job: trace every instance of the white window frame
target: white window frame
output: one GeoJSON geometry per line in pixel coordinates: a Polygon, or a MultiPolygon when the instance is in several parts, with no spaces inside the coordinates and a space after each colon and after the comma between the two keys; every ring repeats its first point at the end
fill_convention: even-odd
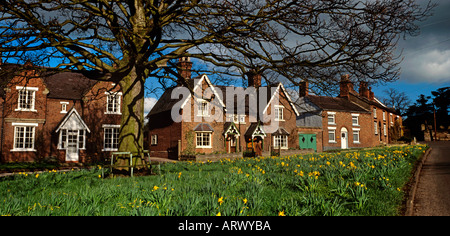
{"type": "Polygon", "coordinates": [[[281,145],[281,149],[288,149],[288,136],[286,135],[275,135],[273,138],[273,146],[275,149],[279,149],[280,144],[281,145]]]}
{"type": "MultiPolygon", "coordinates": [[[[59,133],[59,139],[58,146],[58,150],[65,150],[68,137],[68,129],[61,129],[59,133]]],[[[78,149],[81,150],[85,150],[86,148],[86,132],[88,131],[81,129],[83,130],[78,130],[78,137],[77,141],[78,149]]]]}
{"type": "Polygon", "coordinates": [[[275,117],[275,121],[284,121],[284,106],[282,105],[275,105],[275,109],[274,113],[275,117]]]}
{"type": "Polygon", "coordinates": [[[385,124],[383,124],[383,130],[384,136],[387,136],[387,125],[385,124]]]}
{"type": "Polygon", "coordinates": [[[120,125],[103,125],[103,147],[102,151],[118,151],[118,144],[120,128],[120,125]],[[114,148],[114,130],[115,130],[118,129],[117,132],[117,148],[114,148]],[[111,137],[107,139],[106,134],[107,134],[107,130],[110,130],[111,132],[111,137]],[[110,145],[109,147],[106,147],[107,141],[110,145]],[[111,143],[109,143],[110,141],[111,143]]]}
{"type": "Polygon", "coordinates": [[[208,117],[210,116],[209,111],[209,102],[203,99],[197,99],[197,116],[204,117],[208,117]]]}
{"type": "Polygon", "coordinates": [[[354,128],[352,129],[353,133],[353,143],[360,144],[360,129],[358,128],[354,128]],[[359,139],[355,140],[354,136],[355,138],[355,134],[356,134],[358,138],[359,139]]]}
{"type": "Polygon", "coordinates": [[[336,125],[336,112],[327,112],[327,121],[329,125],[336,125]],[[332,120],[332,122],[330,122],[330,117],[332,120]]]}
{"type": "Polygon", "coordinates": [[[152,136],[151,134],[151,145],[157,145],[158,143],[158,135],[157,134],[153,134],[152,136]]]}
{"type": "Polygon", "coordinates": [[[386,113],[387,112],[383,111],[383,121],[386,121],[386,113]]]}
{"type": "Polygon", "coordinates": [[[373,116],[376,120],[377,116],[377,108],[374,108],[373,111],[374,115],[373,116]]]}
{"type": "Polygon", "coordinates": [[[328,142],[331,143],[337,143],[336,138],[336,127],[328,127],[328,142]],[[331,139],[329,138],[331,133],[334,135],[334,139],[331,139]]]}
{"type": "Polygon", "coordinates": [[[15,152],[19,152],[36,151],[35,146],[35,137],[36,127],[38,127],[38,123],[11,123],[14,128],[14,134],[13,147],[14,148],[9,151],[15,152]],[[31,147],[29,147],[25,148],[26,141],[26,137],[27,129],[30,129],[31,135],[31,143],[31,147]],[[24,128],[23,136],[22,137],[18,137],[18,128],[24,128]],[[23,139],[22,142],[22,147],[17,147],[17,140],[19,139],[23,139]]]}
{"type": "Polygon", "coordinates": [[[122,92],[105,92],[107,99],[106,105],[106,109],[105,114],[121,114],[121,104],[122,92]],[[110,104],[112,104],[112,111],[109,110],[110,104]]]}
{"type": "Polygon", "coordinates": [[[240,115],[239,118],[239,123],[241,124],[245,124],[246,122],[245,121],[246,115],[240,115]]]}
{"type": "Polygon", "coordinates": [[[235,116],[232,114],[226,113],[226,122],[233,122],[233,118],[235,116]]]}
{"type": "Polygon", "coordinates": [[[233,121],[234,123],[238,123],[239,121],[239,117],[238,119],[239,116],[235,114],[233,116],[233,121]]]}
{"type": "Polygon", "coordinates": [[[352,118],[352,126],[360,126],[359,121],[359,114],[351,114],[352,118]],[[356,121],[356,124],[353,122],[356,121]]]}
{"type": "Polygon", "coordinates": [[[377,121],[374,121],[374,127],[375,135],[378,135],[378,128],[377,121]]]}
{"type": "MultiPolygon", "coordinates": [[[[26,111],[37,112],[36,108],[35,110],[36,95],[36,91],[40,90],[36,87],[32,87],[16,86],[16,90],[18,91],[18,98],[17,109],[16,107],[15,111],[26,111]],[[21,105],[21,93],[23,93],[23,92],[27,93],[30,92],[31,92],[31,108],[23,108],[21,105]]],[[[29,98],[26,93],[25,95],[26,104],[28,104],[29,101],[28,100],[29,98]]]]}
{"type": "Polygon", "coordinates": [[[68,112],[67,109],[67,108],[69,104],[69,102],[60,102],[61,106],[61,112],[59,113],[64,113],[64,114],[68,112]]]}
{"type": "Polygon", "coordinates": [[[196,132],[196,137],[195,141],[196,143],[196,148],[212,148],[212,132],[196,132]],[[204,145],[203,141],[200,142],[200,146],[198,140],[199,136],[201,136],[202,141],[204,136],[205,136],[209,138],[209,145],[207,142],[207,145],[204,145]]]}

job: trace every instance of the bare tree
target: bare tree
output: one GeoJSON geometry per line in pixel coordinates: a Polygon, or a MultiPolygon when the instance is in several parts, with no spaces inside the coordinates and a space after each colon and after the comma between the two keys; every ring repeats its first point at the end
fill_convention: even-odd
{"type": "Polygon", "coordinates": [[[59,71],[79,71],[91,78],[119,83],[123,91],[122,123],[120,133],[119,150],[138,151],[143,150],[143,130],[144,84],[147,79],[160,79],[168,76],[181,80],[173,61],[181,57],[196,58],[216,68],[218,72],[234,76],[242,76],[251,69],[265,75],[276,74],[295,83],[305,79],[315,86],[338,79],[340,73],[352,73],[356,77],[374,81],[394,81],[398,76],[399,55],[393,54],[399,38],[408,34],[415,34],[419,31],[416,22],[428,16],[433,5],[429,3],[422,7],[413,0],[385,0],[367,1],[345,0],[307,0],[299,1],[277,0],[2,0],[0,4],[0,50],[4,58],[14,61],[32,58],[44,65],[57,64],[53,69],[59,71]]]}
{"type": "Polygon", "coordinates": [[[408,108],[411,104],[411,101],[405,92],[401,92],[393,88],[389,88],[383,91],[386,95],[387,96],[382,98],[382,102],[389,107],[393,107],[394,108],[403,116],[406,112],[408,108]]]}

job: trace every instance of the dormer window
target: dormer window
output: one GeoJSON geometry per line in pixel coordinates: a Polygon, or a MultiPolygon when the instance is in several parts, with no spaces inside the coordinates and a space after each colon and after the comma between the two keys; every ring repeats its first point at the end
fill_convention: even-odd
{"type": "Polygon", "coordinates": [[[121,98],[122,94],[121,92],[106,92],[107,98],[106,114],[121,114],[120,106],[121,102],[121,98]]]}
{"type": "Polygon", "coordinates": [[[36,112],[35,105],[35,99],[36,91],[38,91],[38,87],[29,87],[15,86],[18,91],[18,108],[14,110],[17,111],[31,111],[36,112]]]}

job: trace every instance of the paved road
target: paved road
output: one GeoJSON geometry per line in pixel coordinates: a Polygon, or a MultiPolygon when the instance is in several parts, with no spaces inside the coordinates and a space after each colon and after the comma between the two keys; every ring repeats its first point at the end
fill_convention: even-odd
{"type": "Polygon", "coordinates": [[[426,160],[421,171],[414,204],[413,216],[450,216],[450,141],[442,141],[438,142],[429,142],[428,144],[433,149],[426,160]]]}

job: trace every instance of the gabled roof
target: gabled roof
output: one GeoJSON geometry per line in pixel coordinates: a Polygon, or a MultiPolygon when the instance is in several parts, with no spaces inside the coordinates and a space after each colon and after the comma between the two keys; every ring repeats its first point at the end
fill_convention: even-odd
{"type": "MultiPolygon", "coordinates": [[[[181,102],[181,109],[184,107],[192,96],[192,95],[184,97],[182,95],[178,98],[172,99],[172,92],[177,88],[183,86],[179,86],[168,88],[158,100],[149,113],[148,116],[154,115],[162,112],[169,111],[173,108],[173,106],[179,102],[181,102]]],[[[211,89],[215,96],[223,107],[225,107],[225,105],[220,94],[217,93],[218,88],[214,86],[206,75],[202,75],[197,77],[196,77],[187,81],[194,91],[200,87],[203,81],[205,81],[211,89]]]]}
{"type": "MultiPolygon", "coordinates": [[[[245,96],[245,99],[241,100],[233,98],[228,98],[226,95],[226,90],[227,86],[213,85],[207,75],[203,74],[193,79],[188,80],[189,85],[192,86],[194,93],[202,84],[202,82],[206,82],[211,89],[219,104],[223,107],[225,112],[237,115],[238,107],[244,107],[245,114],[249,114],[250,109],[258,109],[259,105],[255,107],[250,107],[249,102],[249,96],[245,96]],[[224,101],[228,104],[232,101],[234,101],[234,111],[228,110],[224,101]]],[[[260,87],[257,91],[256,97],[258,104],[262,101],[265,105],[263,112],[266,113],[269,106],[274,100],[276,96],[281,91],[284,93],[287,100],[297,116],[300,115],[298,111],[289,95],[286,91],[282,83],[280,83],[274,87],[266,86],[260,87]],[[262,92],[268,93],[265,96],[260,96],[262,92]],[[259,100],[261,97],[267,100],[259,100]]],[[[148,116],[150,116],[171,110],[175,104],[181,103],[181,110],[186,105],[193,95],[172,99],[172,92],[177,88],[183,86],[179,85],[179,86],[167,89],[160,98],[149,113],[148,116]]]]}
{"type": "MultiPolygon", "coordinates": [[[[194,81],[194,85],[193,89],[194,93],[195,93],[197,89],[201,88],[203,80],[204,81],[205,81],[211,89],[213,93],[218,100],[222,107],[225,107],[225,105],[223,101],[222,100],[221,96],[218,94],[216,89],[209,79],[206,74],[204,74],[200,76],[193,79],[194,81]]],[[[187,97],[186,97],[184,101],[181,106],[181,109],[185,108],[184,107],[187,103],[192,95],[187,97]]],[[[203,91],[202,92],[203,94],[203,91]]]]}
{"type": "Polygon", "coordinates": [[[313,95],[308,95],[304,97],[322,110],[331,111],[357,112],[358,113],[370,113],[370,112],[354,103],[344,98],[336,97],[317,96],[313,95]]]}
{"type": "Polygon", "coordinates": [[[57,133],[62,129],[85,130],[87,130],[90,134],[90,130],[74,107],[65,115],[65,117],[64,118],[57,127],[56,131],[55,132],[57,133]]]}
{"type": "Polygon", "coordinates": [[[80,73],[68,72],[62,72],[47,76],[45,74],[42,78],[45,84],[49,91],[48,98],[56,98],[74,100],[78,100],[83,98],[83,96],[99,81],[92,80],[86,77],[80,73]]]}
{"type": "Polygon", "coordinates": [[[245,136],[247,138],[251,137],[252,138],[256,136],[266,136],[266,134],[262,128],[261,126],[261,122],[259,121],[257,122],[255,122],[251,123],[251,124],[245,133],[244,137],[245,136]]]}
{"type": "Polygon", "coordinates": [[[226,136],[228,134],[233,134],[239,136],[240,136],[240,133],[236,126],[234,122],[225,122],[224,125],[224,130],[223,135],[226,136]]]}
{"type": "Polygon", "coordinates": [[[274,133],[271,134],[274,135],[289,135],[289,131],[288,133],[283,127],[279,127],[274,133]]]}
{"type": "MultiPolygon", "coordinates": [[[[49,92],[48,95],[49,98],[56,98],[72,100],[81,100],[85,93],[89,91],[98,81],[92,80],[86,77],[82,73],[68,72],[59,72],[55,73],[51,72],[43,72],[40,76],[49,92]]],[[[2,64],[0,68],[0,78],[0,97],[5,93],[3,89],[16,74],[15,72],[22,66],[14,64],[2,64]]]]}
{"type": "Polygon", "coordinates": [[[199,132],[214,132],[214,130],[209,124],[205,123],[201,123],[197,125],[194,129],[194,131],[199,132]]]}
{"type": "Polygon", "coordinates": [[[297,117],[298,115],[299,117],[299,113],[288,93],[286,91],[282,83],[280,82],[276,88],[276,90],[272,94],[269,101],[268,102],[263,112],[266,113],[269,106],[275,97],[277,93],[278,95],[281,89],[285,95],[288,102],[293,109],[297,117]]]}

